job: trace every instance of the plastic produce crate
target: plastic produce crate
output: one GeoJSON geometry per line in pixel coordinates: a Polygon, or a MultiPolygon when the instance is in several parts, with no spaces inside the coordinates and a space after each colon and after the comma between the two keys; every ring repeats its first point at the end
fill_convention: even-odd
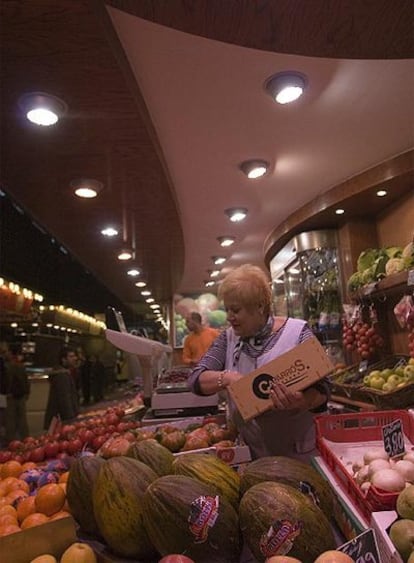
{"type": "Polygon", "coordinates": [[[395,509],[398,493],[389,493],[370,486],[367,493],[363,492],[353,478],[352,473],[346,466],[339,452],[359,448],[362,453],[371,447],[379,447],[383,442],[382,427],[396,420],[401,419],[405,436],[405,443],[406,451],[414,450],[414,417],[410,416],[409,412],[404,410],[379,411],[320,416],[315,419],[317,439],[317,445],[321,455],[334,475],[337,481],[353,503],[358,507],[368,520],[372,512],[395,509]]]}

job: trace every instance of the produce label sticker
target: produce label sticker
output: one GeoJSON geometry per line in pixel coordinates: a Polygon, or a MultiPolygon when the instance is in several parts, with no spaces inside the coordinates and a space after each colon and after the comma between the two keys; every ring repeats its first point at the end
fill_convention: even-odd
{"type": "Polygon", "coordinates": [[[192,502],[190,509],[190,514],[188,518],[191,533],[195,536],[195,543],[203,543],[207,540],[209,528],[213,527],[218,517],[219,497],[205,496],[200,496],[192,502]]]}
{"type": "Polygon", "coordinates": [[[336,549],[348,555],[357,563],[381,563],[381,561],[377,544],[375,534],[373,529],[368,529],[336,549]]]}
{"type": "Polygon", "coordinates": [[[301,533],[302,527],[302,521],[292,522],[286,519],[274,521],[268,531],[261,536],[259,545],[262,555],[266,558],[277,555],[286,555],[292,548],[296,537],[301,533]]]}
{"type": "Polygon", "coordinates": [[[384,444],[384,448],[389,457],[392,458],[401,455],[405,453],[405,447],[403,430],[401,418],[394,421],[382,427],[383,440],[384,444]]]}

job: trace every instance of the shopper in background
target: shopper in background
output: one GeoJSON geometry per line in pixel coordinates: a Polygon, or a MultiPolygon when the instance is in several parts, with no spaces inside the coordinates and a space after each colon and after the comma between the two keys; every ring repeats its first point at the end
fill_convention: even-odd
{"type": "Polygon", "coordinates": [[[24,357],[21,352],[20,345],[11,344],[5,346],[3,354],[4,360],[4,389],[6,396],[6,429],[5,438],[6,442],[16,439],[22,440],[29,435],[29,431],[26,410],[26,402],[30,393],[30,383],[23,362],[24,357]]]}
{"type": "Polygon", "coordinates": [[[64,422],[70,421],[76,417],[79,412],[79,407],[78,392],[76,386],[77,376],[78,378],[77,369],[78,358],[74,349],[70,348],[64,348],[60,355],[60,366],[52,371],[49,375],[49,383],[50,383],[48,400],[44,420],[44,429],[48,429],[54,417],[64,422]]]}
{"type": "MultiPolygon", "coordinates": [[[[315,337],[304,320],[273,316],[271,311],[272,305],[272,297],[270,284],[266,275],[260,268],[250,265],[243,265],[229,273],[219,287],[219,298],[223,300],[230,327],[221,333],[190,375],[189,384],[194,393],[204,395],[209,395],[224,390],[232,383],[291,349],[302,342],[315,337]]],[[[274,381],[270,395],[274,408],[258,416],[251,421],[245,422],[228,395],[230,414],[242,437],[250,449],[253,458],[274,455],[294,457],[306,461],[316,453],[313,417],[313,413],[325,410],[328,390],[327,384],[320,382],[301,392],[292,392],[288,387],[274,381]]]]}
{"type": "Polygon", "coordinates": [[[203,326],[202,322],[202,318],[200,314],[196,312],[191,312],[186,318],[186,324],[189,334],[184,338],[182,360],[185,365],[191,366],[195,366],[209,348],[212,343],[217,337],[219,334],[219,330],[203,326]]]}
{"type": "Polygon", "coordinates": [[[100,401],[104,399],[105,375],[105,368],[103,364],[97,355],[90,355],[90,370],[91,386],[94,403],[100,401]]]}

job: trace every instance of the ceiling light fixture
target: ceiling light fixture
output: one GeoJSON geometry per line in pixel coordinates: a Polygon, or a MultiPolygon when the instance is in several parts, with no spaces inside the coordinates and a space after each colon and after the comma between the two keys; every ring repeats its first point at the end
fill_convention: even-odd
{"type": "Polygon", "coordinates": [[[217,256],[212,256],[211,258],[213,262],[215,265],[219,265],[223,264],[226,260],[226,258],[225,257],[217,256]]]}
{"type": "Polygon", "coordinates": [[[208,270],[208,272],[211,278],[218,277],[220,274],[221,270],[208,270]]]}
{"type": "Polygon", "coordinates": [[[207,280],[204,282],[205,286],[206,287],[210,287],[214,286],[216,282],[213,280],[207,280]]]}
{"type": "Polygon", "coordinates": [[[147,303],[153,303],[155,301],[154,298],[150,297],[149,296],[146,300],[147,303]]]}
{"type": "Polygon", "coordinates": [[[278,73],[270,77],[265,83],[265,89],[278,104],[288,104],[298,99],[303,93],[307,84],[306,76],[296,71],[287,71],[278,73]]]}
{"type": "Polygon", "coordinates": [[[101,234],[104,236],[109,237],[117,236],[118,234],[118,230],[114,228],[109,226],[101,230],[101,234]]]}
{"type": "Polygon", "coordinates": [[[132,268],[127,271],[128,276],[135,277],[140,275],[140,271],[139,270],[135,268],[132,268]]]}
{"type": "Polygon", "coordinates": [[[136,288],[137,287],[141,288],[146,286],[146,282],[142,280],[135,283],[136,288]]]}
{"type": "Polygon", "coordinates": [[[377,196],[379,197],[383,197],[387,195],[387,191],[385,190],[378,190],[376,193],[377,196]]]}
{"type": "Polygon", "coordinates": [[[132,257],[132,251],[131,251],[127,249],[123,249],[119,252],[118,257],[118,259],[122,261],[126,261],[131,259],[132,257]]]}
{"type": "Polygon", "coordinates": [[[246,208],[230,208],[225,210],[225,214],[229,217],[230,221],[234,222],[238,222],[243,221],[246,217],[248,212],[246,208]]]}
{"type": "Polygon", "coordinates": [[[67,111],[67,105],[60,99],[55,96],[42,92],[34,92],[25,94],[19,98],[18,103],[20,107],[25,113],[27,119],[34,124],[41,126],[50,126],[56,124],[60,117],[62,117],[67,111]]]}
{"type": "Polygon", "coordinates": [[[89,178],[78,178],[70,181],[70,186],[74,191],[75,195],[82,198],[93,198],[97,196],[102,190],[104,186],[103,183],[95,179],[89,178]]]}
{"type": "Polygon", "coordinates": [[[217,239],[222,247],[228,247],[232,245],[235,241],[235,239],[234,237],[226,236],[221,236],[217,238],[217,239]]]}
{"type": "Polygon", "coordinates": [[[150,308],[154,310],[154,311],[160,308],[160,306],[154,303],[150,305],[150,308]]]}
{"type": "Polygon", "coordinates": [[[255,179],[263,176],[267,171],[269,167],[269,163],[263,160],[253,159],[255,160],[251,160],[245,161],[240,164],[240,168],[249,179],[255,179]]]}
{"type": "Polygon", "coordinates": [[[345,210],[341,208],[339,208],[335,210],[335,212],[337,215],[341,215],[345,213],[345,210]]]}
{"type": "Polygon", "coordinates": [[[151,295],[151,291],[147,290],[143,290],[145,291],[141,291],[141,295],[145,297],[145,296],[149,296],[151,295]]]}

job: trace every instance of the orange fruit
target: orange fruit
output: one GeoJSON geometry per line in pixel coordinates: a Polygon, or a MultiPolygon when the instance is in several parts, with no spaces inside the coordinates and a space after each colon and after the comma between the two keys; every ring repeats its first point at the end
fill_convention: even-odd
{"type": "Polygon", "coordinates": [[[16,509],[12,506],[7,504],[8,505],[1,506],[0,509],[0,515],[5,514],[11,514],[11,515],[16,517],[17,519],[17,513],[16,509]]]}
{"type": "Polygon", "coordinates": [[[57,512],[50,517],[50,520],[54,520],[67,517],[70,517],[71,515],[68,511],[64,510],[61,510],[57,512]]]}
{"type": "Polygon", "coordinates": [[[61,510],[66,500],[66,495],[61,485],[54,483],[45,485],[39,489],[35,497],[35,504],[37,511],[49,516],[61,510]]]}
{"type": "Polygon", "coordinates": [[[40,555],[31,561],[30,563],[57,563],[57,562],[56,558],[52,555],[48,554],[42,554],[44,555],[40,555]]]}
{"type": "Polygon", "coordinates": [[[12,486],[16,484],[19,480],[18,478],[13,476],[11,476],[4,478],[0,483],[0,489],[4,497],[11,489],[12,491],[12,486]]]}
{"type": "Polygon", "coordinates": [[[0,496],[0,508],[3,508],[4,506],[8,506],[8,503],[5,496],[0,496]]]}
{"type": "Polygon", "coordinates": [[[21,528],[16,524],[6,524],[8,525],[1,526],[0,529],[0,536],[4,536],[21,531],[21,528]]]}
{"type": "Polygon", "coordinates": [[[28,493],[30,492],[30,488],[28,483],[24,480],[16,479],[17,480],[12,482],[8,485],[7,490],[7,494],[12,491],[17,490],[21,490],[28,493]]]}
{"type": "Polygon", "coordinates": [[[65,471],[67,472],[62,473],[59,478],[59,483],[66,483],[68,479],[69,475],[69,471],[65,471]]]}
{"type": "Polygon", "coordinates": [[[9,460],[3,464],[0,471],[1,471],[0,476],[3,479],[9,477],[18,477],[22,472],[22,465],[17,461],[13,460],[9,460]]]}
{"type": "Polygon", "coordinates": [[[25,471],[38,468],[37,467],[37,464],[33,462],[26,462],[22,464],[22,472],[25,471]]]}
{"type": "Polygon", "coordinates": [[[17,525],[18,524],[16,515],[8,514],[7,513],[5,514],[0,515],[0,526],[2,526],[6,524],[13,524],[17,525]]]}
{"type": "Polygon", "coordinates": [[[21,524],[21,528],[22,530],[43,524],[49,521],[49,518],[45,514],[37,512],[33,512],[35,513],[30,514],[23,520],[21,524]]]}
{"type": "Polygon", "coordinates": [[[5,497],[8,503],[9,504],[13,504],[19,501],[19,500],[28,496],[27,492],[20,489],[16,489],[11,491],[5,497]]]}
{"type": "Polygon", "coordinates": [[[17,518],[20,523],[30,514],[36,512],[35,501],[35,496],[28,496],[19,501],[17,505],[17,511],[16,509],[17,518]]]}

